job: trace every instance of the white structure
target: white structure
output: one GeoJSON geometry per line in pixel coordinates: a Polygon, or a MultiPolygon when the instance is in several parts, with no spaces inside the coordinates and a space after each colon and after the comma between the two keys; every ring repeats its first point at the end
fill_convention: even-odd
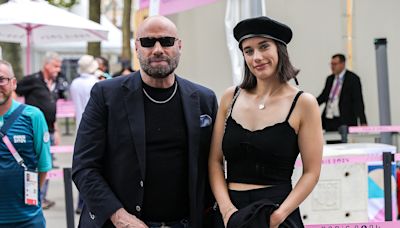
{"type": "MultiPolygon", "coordinates": [[[[396,146],[382,144],[360,143],[349,144],[342,144],[324,145],[323,162],[320,179],[316,187],[307,199],[301,204],[300,208],[303,218],[305,224],[347,223],[355,222],[380,221],[384,221],[383,175],[383,169],[382,162],[374,162],[376,158],[381,158],[383,152],[397,153],[396,146]]],[[[397,214],[396,199],[396,179],[392,176],[392,212],[394,219],[397,214]]],[[[302,167],[297,166],[294,172],[293,179],[295,183],[301,177],[302,167]]]]}
{"type": "MultiPolygon", "coordinates": [[[[346,35],[345,1],[329,0],[322,1],[316,0],[300,0],[296,1],[284,0],[265,0],[266,10],[266,15],[286,23],[293,29],[294,37],[288,47],[289,54],[294,65],[302,70],[298,77],[301,89],[318,96],[324,86],[326,76],[330,74],[330,59],[333,54],[340,53],[346,53],[347,40],[346,35]]],[[[396,88],[400,83],[400,64],[396,64],[400,56],[400,33],[398,29],[400,25],[400,16],[397,11],[400,7],[400,1],[393,0],[379,1],[369,1],[353,0],[353,71],[359,75],[361,79],[367,117],[369,125],[379,125],[379,119],[376,78],[376,65],[374,45],[374,38],[387,37],[390,91],[392,124],[396,125],[400,124],[400,106],[395,98],[400,96],[400,90],[396,88]]],[[[219,97],[227,87],[233,85],[231,64],[226,41],[224,20],[227,0],[221,0],[214,3],[181,13],[169,16],[177,25],[183,44],[181,63],[177,70],[181,75],[212,88],[219,97]]]]}

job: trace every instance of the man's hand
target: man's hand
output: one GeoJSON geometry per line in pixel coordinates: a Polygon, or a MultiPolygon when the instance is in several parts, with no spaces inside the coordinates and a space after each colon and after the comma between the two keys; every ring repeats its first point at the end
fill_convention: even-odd
{"type": "Polygon", "coordinates": [[[60,145],[61,140],[61,136],[59,132],[60,131],[55,131],[54,134],[54,145],[60,145]]]}
{"type": "Polygon", "coordinates": [[[128,213],[124,208],[120,208],[111,216],[111,220],[115,227],[118,228],[148,228],[148,226],[134,215],[128,213]]]}

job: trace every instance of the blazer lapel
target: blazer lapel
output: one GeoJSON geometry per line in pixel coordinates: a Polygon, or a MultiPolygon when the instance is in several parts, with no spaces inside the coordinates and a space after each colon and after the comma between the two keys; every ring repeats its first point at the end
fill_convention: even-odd
{"type": "Polygon", "coordinates": [[[125,90],[124,99],[124,104],[127,112],[129,125],[131,132],[132,140],[134,143],[135,149],[137,154],[142,177],[143,181],[145,178],[146,159],[145,136],[145,118],[143,102],[143,97],[141,80],[141,76],[139,71],[129,76],[128,75],[126,80],[122,84],[125,90]]]}
{"type": "Polygon", "coordinates": [[[339,104],[341,100],[345,99],[347,99],[343,97],[345,97],[349,98],[350,97],[346,97],[349,95],[345,93],[348,91],[345,87],[347,87],[349,81],[348,76],[348,72],[346,68],[346,71],[344,75],[343,76],[343,80],[341,89],[340,93],[340,97],[339,102],[339,104]]]}
{"type": "MultiPolygon", "coordinates": [[[[188,138],[189,178],[189,191],[190,199],[196,199],[197,190],[198,172],[199,141],[200,127],[200,105],[199,96],[195,88],[185,80],[184,80],[177,76],[177,81],[179,85],[179,90],[181,95],[184,114],[187,128],[188,138]]],[[[191,203],[192,212],[194,212],[198,202],[191,200],[190,205],[191,203]]]]}

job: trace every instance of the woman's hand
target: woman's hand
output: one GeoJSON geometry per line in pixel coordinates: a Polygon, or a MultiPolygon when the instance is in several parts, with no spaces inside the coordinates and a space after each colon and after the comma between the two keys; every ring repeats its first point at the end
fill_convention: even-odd
{"type": "Polygon", "coordinates": [[[281,213],[280,213],[278,209],[274,211],[270,216],[270,228],[278,228],[281,223],[283,223],[283,221],[287,218],[281,213]]]}
{"type": "Polygon", "coordinates": [[[234,213],[239,210],[235,207],[233,207],[229,208],[223,215],[223,218],[224,226],[227,227],[227,224],[229,220],[233,213],[234,213]]]}

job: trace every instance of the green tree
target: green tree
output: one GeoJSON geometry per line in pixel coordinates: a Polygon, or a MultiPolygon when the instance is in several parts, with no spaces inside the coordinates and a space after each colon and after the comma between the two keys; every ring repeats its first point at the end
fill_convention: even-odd
{"type": "Polygon", "coordinates": [[[79,2],[79,0],[47,0],[49,3],[58,7],[68,8],[69,9],[73,6],[79,2]]]}
{"type": "Polygon", "coordinates": [[[131,18],[132,0],[124,0],[123,16],[122,21],[122,54],[121,59],[123,60],[127,60],[131,61],[132,59],[132,55],[130,43],[131,35],[131,18]]]}
{"type": "MultiPolygon", "coordinates": [[[[95,22],[100,23],[101,7],[101,1],[97,0],[89,0],[89,19],[95,22]]],[[[88,42],[87,51],[88,54],[94,56],[101,56],[101,43],[99,42],[88,42]]]]}
{"type": "MultiPolygon", "coordinates": [[[[15,74],[18,80],[23,77],[23,72],[21,60],[21,49],[20,44],[16,43],[0,42],[0,45],[2,49],[2,58],[12,64],[14,71],[15,74]]],[[[0,0],[0,4],[2,4],[8,2],[8,0],[0,0]]]]}

